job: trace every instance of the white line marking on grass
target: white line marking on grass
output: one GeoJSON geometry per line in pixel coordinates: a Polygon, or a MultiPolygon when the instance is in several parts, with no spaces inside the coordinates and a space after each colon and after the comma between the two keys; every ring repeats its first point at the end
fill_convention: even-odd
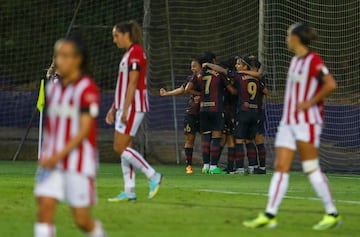
{"type": "MultiPolygon", "coordinates": [[[[196,191],[198,191],[202,192],[215,193],[227,194],[234,195],[244,195],[259,196],[266,197],[269,195],[262,193],[243,192],[228,191],[224,190],[200,189],[196,191]]],[[[320,199],[319,198],[311,197],[290,196],[286,195],[285,198],[289,199],[306,200],[316,201],[320,201],[320,199]]],[[[353,204],[360,205],[360,201],[352,200],[335,200],[335,202],[340,203],[353,204]]]]}

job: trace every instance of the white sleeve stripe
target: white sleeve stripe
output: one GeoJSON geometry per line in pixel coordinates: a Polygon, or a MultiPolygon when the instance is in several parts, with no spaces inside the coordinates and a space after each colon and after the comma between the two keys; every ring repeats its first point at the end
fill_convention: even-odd
{"type": "Polygon", "coordinates": [[[327,67],[325,66],[323,66],[321,70],[324,75],[330,74],[329,73],[329,71],[327,67]]]}
{"type": "Polygon", "coordinates": [[[132,70],[136,70],[137,68],[137,64],[134,62],[132,65],[132,70]]]}

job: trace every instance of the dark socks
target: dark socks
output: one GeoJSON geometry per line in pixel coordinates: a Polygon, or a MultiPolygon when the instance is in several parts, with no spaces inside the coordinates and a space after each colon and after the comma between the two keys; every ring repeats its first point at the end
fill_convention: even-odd
{"type": "Polygon", "coordinates": [[[228,163],[227,168],[229,172],[233,171],[234,169],[235,153],[235,147],[228,147],[228,163]]]}
{"type": "Polygon", "coordinates": [[[247,155],[249,163],[249,166],[256,166],[258,164],[257,159],[257,154],[255,145],[252,143],[248,143],[247,145],[246,143],[247,155]]]}
{"type": "Polygon", "coordinates": [[[213,138],[211,139],[210,152],[210,160],[211,158],[210,164],[213,165],[217,165],[220,157],[220,148],[221,138],[213,138]]]}
{"type": "Polygon", "coordinates": [[[186,162],[187,167],[188,165],[192,165],[193,149],[194,148],[184,148],[185,155],[186,161],[186,162]]]}
{"type": "Polygon", "coordinates": [[[262,143],[263,144],[258,144],[256,145],[257,147],[258,152],[259,164],[260,167],[265,167],[266,165],[266,150],[264,144],[262,143]]]}
{"type": "Polygon", "coordinates": [[[205,164],[209,164],[210,162],[210,146],[211,134],[203,134],[202,136],[202,140],[201,145],[202,151],[203,163],[205,164]]]}
{"type": "Polygon", "coordinates": [[[236,170],[238,168],[244,168],[244,161],[245,155],[244,148],[243,144],[236,144],[235,147],[235,166],[236,170]]]}

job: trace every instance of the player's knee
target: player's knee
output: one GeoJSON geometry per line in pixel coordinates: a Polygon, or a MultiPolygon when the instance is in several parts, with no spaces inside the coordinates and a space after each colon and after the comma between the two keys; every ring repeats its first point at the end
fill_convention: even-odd
{"type": "Polygon", "coordinates": [[[290,166],[288,163],[284,162],[278,162],[278,160],[275,164],[275,171],[283,173],[285,173],[289,172],[290,166]]]}
{"type": "Polygon", "coordinates": [[[120,145],[114,143],[114,144],[113,148],[115,152],[119,155],[121,155],[124,151],[124,150],[127,148],[120,145]]]}
{"type": "Polygon", "coordinates": [[[316,159],[310,160],[302,161],[302,167],[303,171],[305,174],[309,174],[319,169],[320,168],[319,161],[317,158],[316,159]]]}

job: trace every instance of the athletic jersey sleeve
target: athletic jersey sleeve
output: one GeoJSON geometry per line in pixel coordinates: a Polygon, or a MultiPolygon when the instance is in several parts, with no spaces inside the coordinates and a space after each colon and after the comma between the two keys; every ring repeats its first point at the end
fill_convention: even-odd
{"type": "Polygon", "coordinates": [[[140,52],[142,51],[137,49],[132,51],[131,52],[129,56],[128,63],[129,71],[140,71],[142,66],[142,62],[144,57],[143,54],[143,52],[140,52]]]}
{"type": "Polygon", "coordinates": [[[318,79],[320,81],[321,81],[323,76],[329,74],[329,70],[328,69],[321,58],[318,54],[314,54],[312,61],[311,60],[310,71],[311,75],[318,79]]]}
{"type": "Polygon", "coordinates": [[[80,107],[82,113],[89,113],[93,118],[97,118],[99,114],[100,101],[100,97],[99,90],[96,85],[92,84],[90,84],[83,92],[81,98],[80,105],[81,109],[80,107]]]}

